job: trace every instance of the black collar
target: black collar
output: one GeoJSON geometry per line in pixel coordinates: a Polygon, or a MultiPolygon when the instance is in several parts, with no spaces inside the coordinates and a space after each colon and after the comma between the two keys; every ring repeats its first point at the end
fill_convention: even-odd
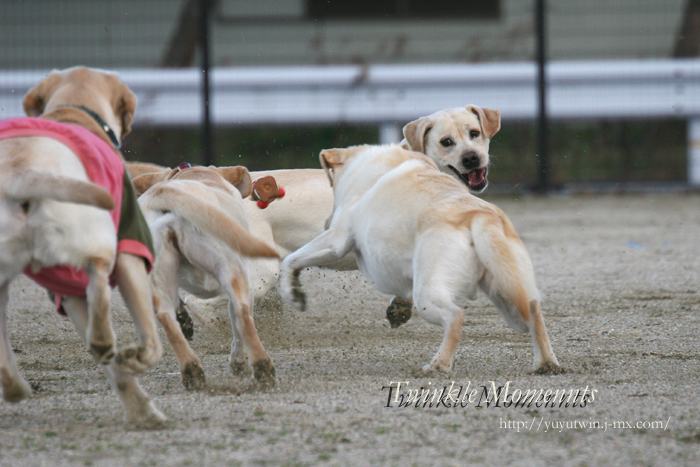
{"type": "Polygon", "coordinates": [[[110,139],[112,143],[116,148],[120,148],[121,144],[115,133],[104,120],[97,113],[90,109],[86,107],[78,105],[71,105],[69,106],[61,106],[64,107],[70,107],[79,109],[83,111],[93,118],[100,126],[110,139]]]}

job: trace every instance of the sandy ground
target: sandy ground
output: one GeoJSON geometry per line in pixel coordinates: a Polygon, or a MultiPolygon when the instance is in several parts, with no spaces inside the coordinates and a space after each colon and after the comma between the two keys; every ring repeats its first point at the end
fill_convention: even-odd
{"type": "MultiPolygon", "coordinates": [[[[543,297],[545,318],[553,348],[567,373],[553,376],[533,375],[530,339],[512,331],[483,296],[471,304],[451,375],[423,377],[418,368],[429,361],[440,343],[441,330],[416,317],[399,329],[391,329],[383,316],[389,298],[374,291],[357,272],[310,270],[301,275],[310,302],[306,313],[292,312],[274,291],[256,305],[256,322],[261,339],[276,364],[278,383],[274,389],[260,390],[247,379],[235,379],[227,370],[230,333],[226,312],[217,312],[214,326],[197,324],[193,347],[202,358],[209,384],[207,391],[190,393],[181,386],[176,361],[168,345],[163,360],[140,380],[170,422],[160,429],[140,430],[123,425],[121,407],[99,370],[83,348],[69,322],[55,314],[44,292],[22,277],[11,287],[10,332],[22,373],[34,388],[34,396],[18,404],[0,403],[0,466],[303,465],[700,465],[700,197],[696,195],[492,198],[511,218],[532,256],[543,297]],[[408,381],[408,390],[451,385],[478,388],[510,384],[508,389],[595,390],[595,400],[584,407],[496,407],[478,399],[464,407],[397,407],[383,386],[408,381]],[[581,427],[581,422],[598,422],[600,428],[581,427]]],[[[135,337],[120,298],[115,296],[115,321],[122,344],[135,337]]]]}

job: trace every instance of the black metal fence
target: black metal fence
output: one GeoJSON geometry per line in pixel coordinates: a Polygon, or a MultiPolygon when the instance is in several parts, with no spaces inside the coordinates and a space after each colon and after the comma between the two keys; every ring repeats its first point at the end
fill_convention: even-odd
{"type": "MultiPolygon", "coordinates": [[[[4,0],[0,7],[0,70],[64,68],[78,64],[109,69],[167,67],[199,67],[202,71],[202,107],[204,128],[137,127],[124,146],[126,157],[172,165],[182,159],[222,165],[244,163],[253,168],[316,166],[318,152],[322,147],[376,142],[379,131],[373,126],[294,127],[275,124],[253,129],[234,126],[213,127],[207,117],[213,95],[207,98],[209,66],[280,66],[373,63],[463,63],[491,61],[537,61],[543,66],[544,60],[671,58],[695,56],[700,52],[700,0],[626,0],[610,1],[582,0],[523,0],[471,1],[465,14],[451,15],[450,2],[441,2],[428,13],[422,12],[431,2],[402,2],[375,0],[367,15],[332,8],[319,16],[319,3],[309,0],[273,1],[223,0],[4,0]]],[[[579,182],[683,182],[686,178],[686,123],[680,119],[646,120],[548,121],[543,113],[535,121],[509,121],[491,143],[494,165],[491,177],[495,185],[548,188],[579,182]]],[[[540,105],[544,108],[545,79],[540,80],[540,105]]]]}

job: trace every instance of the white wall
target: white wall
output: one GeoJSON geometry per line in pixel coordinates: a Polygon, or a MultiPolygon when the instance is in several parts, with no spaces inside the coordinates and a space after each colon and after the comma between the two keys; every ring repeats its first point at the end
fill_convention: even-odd
{"type": "MultiPolygon", "coordinates": [[[[380,64],[505,61],[521,61],[534,59],[534,0],[501,0],[501,16],[498,20],[364,21],[311,21],[303,19],[304,0],[222,0],[221,11],[214,33],[215,61],[219,66],[337,64],[357,63],[380,64]],[[277,17],[273,20],[268,17],[272,12],[277,17]],[[258,12],[249,6],[254,3],[258,12]]],[[[648,58],[667,58],[671,56],[677,32],[681,23],[685,0],[548,0],[549,59],[558,60],[648,58]]]]}
{"type": "MultiPolygon", "coordinates": [[[[213,18],[213,61],[216,66],[238,66],[348,64],[466,63],[500,61],[526,61],[534,58],[533,0],[501,0],[501,18],[494,20],[362,21],[314,21],[304,18],[304,0],[221,0],[213,18]]],[[[173,32],[184,0],[0,0],[0,70],[61,68],[79,64],[107,68],[138,68],[158,66],[173,32]]],[[[676,35],[681,24],[685,0],[549,0],[549,57],[553,60],[667,58],[671,56],[676,35]]]]}

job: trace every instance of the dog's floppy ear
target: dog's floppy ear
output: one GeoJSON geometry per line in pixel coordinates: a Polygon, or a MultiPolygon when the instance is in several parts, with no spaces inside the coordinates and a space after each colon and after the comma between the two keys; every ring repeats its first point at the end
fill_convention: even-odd
{"type": "Polygon", "coordinates": [[[45,106],[60,80],[60,75],[58,71],[54,70],[45,78],[25,95],[23,102],[23,108],[27,116],[36,117],[40,115],[44,112],[45,106]]]}
{"type": "Polygon", "coordinates": [[[153,185],[166,179],[166,177],[173,171],[170,169],[166,169],[159,172],[142,174],[132,179],[132,182],[138,195],[140,195],[147,191],[153,185]]]}
{"type": "Polygon", "coordinates": [[[492,110],[487,108],[483,108],[473,105],[469,105],[465,108],[478,116],[485,136],[490,139],[500,130],[501,124],[501,114],[499,110],[492,110]]]}
{"type": "Polygon", "coordinates": [[[432,127],[433,123],[431,117],[422,117],[417,120],[410,122],[403,127],[403,133],[407,143],[412,151],[424,153],[425,151],[425,138],[428,132],[432,127]]]}
{"type": "Polygon", "coordinates": [[[130,177],[132,179],[143,174],[160,172],[166,170],[170,169],[156,164],[144,162],[137,162],[125,161],[125,166],[130,177]]]}
{"type": "Polygon", "coordinates": [[[122,127],[122,132],[119,139],[123,139],[131,130],[131,126],[137,102],[136,97],[126,84],[119,82],[119,91],[117,94],[117,99],[114,108],[115,114],[117,117],[121,117],[122,127]]]}
{"type": "Polygon", "coordinates": [[[243,198],[248,197],[252,191],[252,182],[248,169],[242,166],[224,167],[219,167],[209,166],[216,171],[225,179],[239,190],[243,198]]]}
{"type": "Polygon", "coordinates": [[[331,187],[333,186],[333,177],[335,168],[343,164],[345,157],[346,149],[336,149],[330,149],[322,150],[319,157],[321,165],[325,172],[329,180],[331,187]]]}

